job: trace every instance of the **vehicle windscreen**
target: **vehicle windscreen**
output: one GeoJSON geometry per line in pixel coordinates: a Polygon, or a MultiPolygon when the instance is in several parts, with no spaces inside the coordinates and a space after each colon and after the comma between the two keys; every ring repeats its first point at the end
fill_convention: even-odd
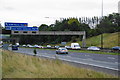
{"type": "Polygon", "coordinates": [[[75,47],[81,47],[79,45],[75,45],[75,47]]]}
{"type": "Polygon", "coordinates": [[[62,49],[60,50],[68,50],[64,48],[62,49]]]}

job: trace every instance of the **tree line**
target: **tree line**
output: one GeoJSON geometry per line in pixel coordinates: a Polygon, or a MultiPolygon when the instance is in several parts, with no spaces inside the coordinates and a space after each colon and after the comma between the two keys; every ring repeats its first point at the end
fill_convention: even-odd
{"type": "MultiPolygon", "coordinates": [[[[49,25],[45,24],[41,24],[39,27],[39,31],[86,31],[87,37],[87,38],[89,37],[96,36],[103,33],[110,33],[119,32],[120,30],[120,14],[118,13],[115,13],[111,14],[107,15],[109,16],[105,16],[101,18],[96,17],[90,18],[85,17],[79,18],[74,18],[76,17],[70,18],[65,18],[61,20],[56,20],[54,24],[49,25]]],[[[32,36],[10,36],[13,37],[19,37],[20,39],[20,43],[23,44],[41,44],[39,45],[46,44],[57,44],[61,42],[70,42],[68,41],[76,42],[76,39],[82,40],[82,36],[34,36],[30,35],[32,36]]]]}

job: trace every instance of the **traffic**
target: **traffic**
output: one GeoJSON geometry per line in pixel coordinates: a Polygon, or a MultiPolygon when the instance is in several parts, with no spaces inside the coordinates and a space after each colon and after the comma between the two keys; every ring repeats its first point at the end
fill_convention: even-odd
{"type": "MultiPolygon", "coordinates": [[[[36,45],[26,44],[21,45],[18,43],[14,44],[16,45],[9,44],[9,47],[12,47],[12,50],[18,50],[20,46],[21,47],[28,48],[32,48],[45,49],[58,49],[65,48],[67,50],[82,50],[95,51],[109,52],[116,52],[114,53],[118,52],[119,54],[120,50],[120,47],[118,46],[113,47],[108,49],[109,48],[102,48],[94,46],[86,47],[84,48],[79,45],[79,43],[71,43],[71,45],[59,45],[61,46],[57,45],[49,45],[43,46],[35,44],[36,45]]],[[[4,47],[2,46],[4,45],[0,45],[0,48],[4,47]]]]}

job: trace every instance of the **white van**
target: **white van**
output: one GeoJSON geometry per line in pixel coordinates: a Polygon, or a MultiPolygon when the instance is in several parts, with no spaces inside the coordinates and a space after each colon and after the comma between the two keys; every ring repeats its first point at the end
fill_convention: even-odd
{"type": "Polygon", "coordinates": [[[15,43],[17,44],[15,45],[19,47],[21,45],[19,43],[15,43]]]}
{"type": "Polygon", "coordinates": [[[78,44],[80,43],[71,43],[71,48],[74,49],[81,49],[80,45],[78,44]]]}

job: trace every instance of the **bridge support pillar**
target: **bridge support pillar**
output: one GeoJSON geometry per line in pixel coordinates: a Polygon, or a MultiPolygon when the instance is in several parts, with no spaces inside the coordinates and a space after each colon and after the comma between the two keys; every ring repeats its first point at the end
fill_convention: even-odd
{"type": "Polygon", "coordinates": [[[86,32],[84,30],[84,33],[82,41],[82,47],[86,47],[86,32]]]}

